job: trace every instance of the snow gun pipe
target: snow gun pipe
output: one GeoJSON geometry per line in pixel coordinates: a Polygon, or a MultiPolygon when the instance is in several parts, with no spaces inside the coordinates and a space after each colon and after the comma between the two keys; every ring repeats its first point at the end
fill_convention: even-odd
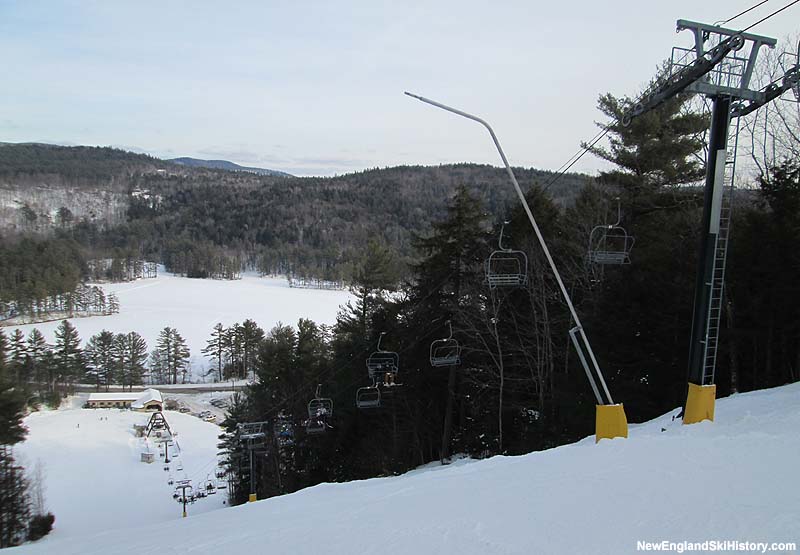
{"type": "MultiPolygon", "coordinates": [[[[568,307],[579,334],[586,348],[586,353],[592,364],[593,370],[599,381],[606,396],[605,403],[598,394],[597,398],[599,405],[608,404],[613,405],[614,403],[596,359],[575,309],[542,234],[501,146],[494,131],[486,121],[478,117],[427,98],[405,91],[406,95],[444,110],[477,122],[481,124],[488,130],[502,160],[513,185],[530,222],[560,289],[562,296],[568,307]]],[[[585,358],[581,357],[582,362],[588,375],[592,375],[592,369],[589,368],[585,358]]]]}

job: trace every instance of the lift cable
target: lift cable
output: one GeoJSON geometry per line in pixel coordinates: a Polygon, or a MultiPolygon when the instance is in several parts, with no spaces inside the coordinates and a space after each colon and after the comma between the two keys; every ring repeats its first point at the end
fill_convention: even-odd
{"type": "MultiPolygon", "coordinates": [[[[614,120],[602,128],[600,132],[583,148],[573,155],[557,170],[555,175],[544,185],[543,190],[546,191],[586,154],[596,144],[607,134],[614,125],[620,122],[621,118],[615,118],[614,120]]],[[[759,20],[739,32],[745,32],[760,24],[795,4],[797,4],[800,0],[793,0],[792,2],[759,20]]],[[[769,0],[763,0],[762,2],[730,18],[726,22],[731,21],[760,6],[769,0]]],[[[645,91],[633,104],[635,104],[647,96],[648,91],[645,91]]]]}
{"type": "Polygon", "coordinates": [[[726,20],[720,22],[720,24],[726,24],[751,11],[755,9],[768,2],[770,0],[763,0],[755,5],[741,12],[726,20]]]}
{"type": "Polygon", "coordinates": [[[794,0],[782,8],[775,11],[740,31],[742,33],[749,30],[772,17],[794,5],[797,4],[800,0],[794,0]]]}

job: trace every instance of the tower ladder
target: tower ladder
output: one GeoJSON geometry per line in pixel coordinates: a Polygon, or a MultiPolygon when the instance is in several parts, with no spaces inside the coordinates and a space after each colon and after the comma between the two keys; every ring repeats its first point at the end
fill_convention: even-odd
{"type": "Polygon", "coordinates": [[[728,243],[729,243],[733,203],[735,170],[739,131],[739,117],[733,121],[729,121],[729,144],[726,154],[724,169],[722,195],[720,210],[719,230],[716,241],[712,265],[711,282],[706,284],[710,289],[710,295],[707,318],[706,335],[704,343],[703,385],[715,383],[715,375],[717,355],[719,343],[719,335],[723,308],[724,284],[728,243]]]}

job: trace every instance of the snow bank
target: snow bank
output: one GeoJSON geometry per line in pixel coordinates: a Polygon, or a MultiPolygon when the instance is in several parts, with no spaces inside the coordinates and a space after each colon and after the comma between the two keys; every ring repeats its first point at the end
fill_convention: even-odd
{"type": "Polygon", "coordinates": [[[14,553],[104,554],[138,555],[167,548],[171,554],[270,553],[358,553],[556,554],[637,553],[637,542],[722,540],[800,542],[797,470],[800,466],[800,383],[772,390],[740,395],[717,402],[717,422],[682,426],[668,415],[630,429],[630,439],[605,440],[596,446],[592,437],[571,445],[518,457],[501,457],[418,471],[402,476],[339,484],[325,484],[287,496],[136,529],[61,539],[57,537],[10,551],[14,553]]]}

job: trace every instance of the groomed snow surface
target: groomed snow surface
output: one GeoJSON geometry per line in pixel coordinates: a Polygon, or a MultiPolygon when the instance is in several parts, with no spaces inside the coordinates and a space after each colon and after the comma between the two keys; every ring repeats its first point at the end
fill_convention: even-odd
{"type": "MultiPolygon", "coordinates": [[[[429,466],[402,476],[338,484],[323,484],[294,494],[212,512],[136,527],[147,519],[127,520],[132,506],[142,514],[161,509],[163,476],[156,476],[152,492],[138,492],[139,478],[120,485],[119,465],[96,465],[98,454],[133,461],[125,423],[92,423],[113,427],[115,435],[98,447],[83,442],[74,424],[86,411],[63,411],[30,417],[31,442],[55,429],[70,432],[47,451],[66,467],[66,476],[55,477],[57,462],[48,462],[48,499],[56,515],[56,532],[38,543],[13,549],[9,553],[108,554],[135,555],[158,552],[174,554],[297,553],[356,554],[636,554],[637,542],[729,540],[760,542],[800,542],[800,383],[780,388],[739,395],[717,401],[716,420],[684,427],[669,414],[630,429],[630,439],[604,440],[596,445],[591,437],[574,444],[523,456],[457,462],[447,467],[429,466]],[[109,482],[118,486],[116,498],[95,501],[109,482]],[[59,480],[83,480],[81,489],[55,485],[59,480]],[[62,495],[71,495],[69,507],[64,507],[62,495]],[[62,449],[71,451],[69,456],[53,454],[62,449]]],[[[130,463],[131,472],[159,474],[160,469],[130,463]]],[[[175,423],[184,434],[194,434],[182,418],[175,423]]]]}
{"type": "MultiPolygon", "coordinates": [[[[159,448],[155,442],[135,437],[133,426],[147,424],[152,413],[115,409],[63,408],[57,411],[44,411],[31,414],[24,421],[30,432],[26,441],[15,449],[15,454],[27,468],[32,468],[38,459],[44,465],[46,505],[59,522],[53,533],[53,539],[85,536],[104,530],[133,527],[181,517],[181,507],[171,498],[174,489],[167,480],[192,479],[195,485],[215,476],[219,427],[189,415],[171,411],[163,413],[176,436],[174,440],[177,445],[169,450],[170,470],[165,472],[163,459],[159,460],[159,448]],[[140,461],[141,452],[150,450],[154,454],[155,462],[148,464],[140,461]]],[[[217,494],[197,501],[187,512],[197,514],[224,507],[225,494],[217,494]]],[[[77,396],[69,399],[73,407],[80,407],[86,396],[77,396]]]]}
{"type": "MultiPolygon", "coordinates": [[[[262,278],[247,274],[240,280],[191,279],[161,272],[158,277],[125,283],[102,284],[105,294],[116,293],[120,303],[120,313],[112,315],[70,319],[84,342],[104,329],[117,333],[137,332],[146,340],[149,350],[154,349],[160,331],[167,326],[175,328],[186,340],[191,352],[191,364],[196,376],[201,374],[200,370],[210,367],[212,363],[202,355],[201,351],[206,345],[216,324],[221,323],[227,327],[251,318],[267,332],[278,322],[295,326],[300,318],[310,319],[319,324],[334,324],[340,305],[344,304],[352,297],[345,291],[290,288],[285,278],[262,278]]],[[[16,326],[27,335],[34,328],[38,328],[51,345],[55,340],[55,331],[60,321],[16,326]]],[[[5,330],[9,335],[14,328],[5,330]]]]}

